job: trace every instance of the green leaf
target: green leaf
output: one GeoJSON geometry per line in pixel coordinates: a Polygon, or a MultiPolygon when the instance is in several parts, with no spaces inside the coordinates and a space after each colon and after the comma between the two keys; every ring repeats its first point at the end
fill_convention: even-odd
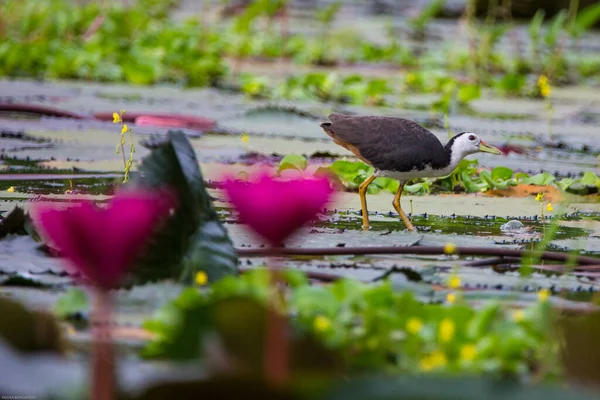
{"type": "Polygon", "coordinates": [[[542,186],[549,185],[555,182],[555,177],[551,174],[547,172],[543,172],[532,176],[528,178],[524,178],[520,179],[520,182],[524,184],[538,185],[542,186]]]}
{"type": "Polygon", "coordinates": [[[305,157],[301,155],[293,154],[288,154],[280,161],[278,169],[278,173],[288,169],[294,169],[300,171],[306,170],[307,166],[307,161],[305,157]]]}
{"type": "Polygon", "coordinates": [[[595,4],[591,5],[578,12],[578,15],[569,28],[569,33],[574,37],[580,37],[590,28],[600,20],[600,2],[595,4]]]}
{"type": "Polygon", "coordinates": [[[591,186],[600,186],[600,178],[593,173],[588,171],[589,172],[585,172],[583,176],[579,179],[579,182],[584,185],[591,186]]]}
{"type": "Polygon", "coordinates": [[[543,9],[540,8],[536,13],[531,21],[529,29],[530,35],[533,41],[536,42],[539,40],[541,29],[541,27],[545,17],[545,13],[543,9]]]}
{"type": "Polygon", "coordinates": [[[557,14],[553,19],[546,32],[544,39],[547,45],[551,47],[556,46],[558,39],[560,33],[564,27],[568,14],[567,10],[563,10],[557,14]]]}
{"type": "Polygon", "coordinates": [[[513,174],[513,170],[509,168],[500,166],[494,168],[491,173],[491,176],[493,180],[507,180],[511,179],[513,174]]]}
{"type": "Polygon", "coordinates": [[[461,85],[458,90],[458,99],[461,104],[465,105],[476,99],[480,98],[481,94],[481,90],[479,85],[473,84],[467,85],[461,85]]]}
{"type": "Polygon", "coordinates": [[[206,271],[210,282],[237,272],[237,255],[227,232],[219,220],[205,186],[195,153],[186,135],[180,131],[168,131],[166,142],[153,149],[151,153],[142,160],[138,173],[132,177],[131,184],[147,188],[159,188],[170,187],[175,191],[177,198],[177,208],[173,216],[162,226],[144,255],[135,273],[137,281],[155,280],[169,278],[179,278],[186,283],[193,283],[197,271],[206,271]]]}
{"type": "Polygon", "coordinates": [[[58,299],[54,306],[54,311],[58,317],[63,319],[68,317],[77,313],[86,313],[89,309],[89,304],[86,292],[80,288],[70,288],[62,295],[58,299]]]}

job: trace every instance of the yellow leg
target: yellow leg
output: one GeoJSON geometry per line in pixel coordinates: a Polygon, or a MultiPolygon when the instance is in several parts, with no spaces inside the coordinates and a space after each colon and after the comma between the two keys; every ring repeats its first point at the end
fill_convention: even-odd
{"type": "Polygon", "coordinates": [[[369,223],[367,206],[366,197],[367,189],[371,182],[376,178],[372,175],[360,184],[359,189],[359,193],[361,204],[362,215],[363,221],[363,230],[365,231],[369,229],[369,223]]]}
{"type": "Polygon", "coordinates": [[[415,228],[411,222],[401,208],[400,199],[404,186],[406,182],[400,182],[400,184],[393,201],[393,206],[405,224],[408,230],[411,231],[415,230],[415,228]]]}

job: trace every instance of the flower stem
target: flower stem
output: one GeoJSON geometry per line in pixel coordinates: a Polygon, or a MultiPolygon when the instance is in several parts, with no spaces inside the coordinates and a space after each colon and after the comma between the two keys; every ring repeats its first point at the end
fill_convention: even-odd
{"type": "Polygon", "coordinates": [[[271,258],[268,263],[270,271],[270,286],[273,288],[270,303],[267,309],[265,342],[265,377],[268,383],[280,387],[286,385],[290,378],[289,363],[289,340],[287,330],[287,322],[283,312],[283,294],[281,291],[281,286],[283,282],[280,272],[276,270],[276,262],[271,258]]]}
{"type": "Polygon", "coordinates": [[[112,330],[112,307],[110,293],[100,289],[95,292],[93,309],[92,313],[93,333],[93,340],[91,396],[91,400],[112,400],[114,397],[115,385],[115,365],[111,334],[112,330]]]}

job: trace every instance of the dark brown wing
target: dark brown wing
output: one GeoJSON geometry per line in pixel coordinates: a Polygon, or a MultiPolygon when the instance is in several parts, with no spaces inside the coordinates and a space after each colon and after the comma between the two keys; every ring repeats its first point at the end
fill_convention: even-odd
{"type": "Polygon", "coordinates": [[[450,158],[444,147],[433,133],[414,122],[406,119],[391,117],[369,116],[349,116],[332,113],[329,117],[331,123],[325,123],[321,125],[328,135],[332,137],[336,143],[346,147],[364,161],[376,168],[382,170],[389,170],[406,172],[415,169],[422,169],[429,165],[435,169],[442,168],[449,164],[450,158]]]}

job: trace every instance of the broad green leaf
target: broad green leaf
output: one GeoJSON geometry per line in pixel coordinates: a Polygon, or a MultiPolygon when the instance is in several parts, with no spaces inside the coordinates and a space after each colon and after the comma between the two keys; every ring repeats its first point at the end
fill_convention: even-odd
{"type": "Polygon", "coordinates": [[[579,179],[579,182],[584,185],[591,186],[599,186],[600,188],[600,178],[592,172],[587,171],[589,172],[585,172],[583,176],[579,179]]]}
{"type": "Polygon", "coordinates": [[[177,199],[177,209],[170,219],[166,221],[154,238],[135,273],[135,278],[139,281],[157,280],[167,278],[179,278],[188,283],[192,283],[197,272],[206,271],[210,282],[237,272],[237,255],[227,232],[219,220],[211,202],[211,198],[206,189],[194,150],[183,132],[179,131],[168,131],[166,142],[153,149],[151,153],[142,160],[138,173],[132,177],[132,184],[147,188],[162,188],[166,186],[174,189],[177,199]]]}
{"type": "Polygon", "coordinates": [[[494,168],[491,173],[491,176],[493,180],[508,180],[512,178],[513,174],[513,170],[509,168],[500,166],[494,168]]]}
{"type": "Polygon", "coordinates": [[[547,185],[549,185],[555,182],[555,177],[551,174],[547,172],[543,172],[538,174],[528,177],[530,178],[524,178],[520,179],[520,182],[524,184],[538,185],[542,186],[547,185]]]}
{"type": "Polygon", "coordinates": [[[278,169],[278,173],[288,169],[294,169],[300,171],[306,170],[307,166],[307,161],[305,157],[301,155],[293,154],[288,154],[280,161],[278,169]]]}

